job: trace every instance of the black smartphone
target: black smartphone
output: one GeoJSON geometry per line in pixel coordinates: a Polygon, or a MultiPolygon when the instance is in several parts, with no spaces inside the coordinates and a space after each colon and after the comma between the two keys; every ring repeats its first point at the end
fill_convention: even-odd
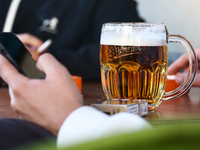
{"type": "Polygon", "coordinates": [[[20,73],[30,78],[45,78],[45,74],[36,68],[36,63],[29,52],[23,44],[18,38],[15,34],[8,32],[4,32],[0,33],[0,53],[8,59],[16,68],[20,73]],[[24,60],[28,60],[26,64],[26,65],[24,64],[24,60]],[[23,58],[26,57],[26,59],[23,58]]]}

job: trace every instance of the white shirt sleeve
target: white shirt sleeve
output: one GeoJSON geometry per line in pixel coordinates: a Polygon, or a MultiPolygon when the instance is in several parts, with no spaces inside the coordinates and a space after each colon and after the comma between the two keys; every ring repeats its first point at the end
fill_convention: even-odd
{"type": "Polygon", "coordinates": [[[142,129],[147,129],[152,127],[141,117],[140,116],[128,113],[119,113],[112,116],[110,116],[92,107],[88,106],[82,106],[71,113],[66,119],[62,125],[59,131],[57,139],[57,146],[58,148],[62,148],[89,141],[94,140],[98,138],[112,135],[117,134],[129,132],[134,132],[138,131],[142,129]]]}

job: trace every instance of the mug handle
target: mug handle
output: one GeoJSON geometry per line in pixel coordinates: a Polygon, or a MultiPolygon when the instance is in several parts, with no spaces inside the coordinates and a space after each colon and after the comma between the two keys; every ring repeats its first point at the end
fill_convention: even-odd
{"type": "Polygon", "coordinates": [[[186,50],[189,57],[189,69],[187,77],[183,83],[177,88],[171,91],[167,92],[165,92],[162,98],[162,100],[170,100],[174,98],[176,98],[184,94],[192,85],[196,76],[198,66],[197,65],[197,58],[194,50],[192,46],[188,40],[182,36],[178,35],[168,35],[168,40],[167,38],[168,43],[179,43],[183,45],[186,50]]]}

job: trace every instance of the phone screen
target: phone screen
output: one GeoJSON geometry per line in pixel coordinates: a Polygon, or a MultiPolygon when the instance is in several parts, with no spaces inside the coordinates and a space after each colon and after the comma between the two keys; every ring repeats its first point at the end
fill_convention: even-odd
{"type": "Polygon", "coordinates": [[[45,78],[45,74],[36,68],[36,63],[29,52],[23,44],[18,38],[15,34],[11,33],[0,33],[0,53],[6,57],[18,70],[21,73],[30,78],[45,78]],[[23,64],[25,63],[24,60],[28,60],[28,64],[27,65],[23,64]],[[26,58],[26,59],[23,58],[27,57],[26,58]]]}

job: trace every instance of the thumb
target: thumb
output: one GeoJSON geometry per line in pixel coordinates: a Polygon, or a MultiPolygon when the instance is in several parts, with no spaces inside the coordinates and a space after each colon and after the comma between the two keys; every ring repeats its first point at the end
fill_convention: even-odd
{"type": "Polygon", "coordinates": [[[55,66],[58,62],[56,60],[51,54],[47,53],[45,54],[44,54],[40,56],[36,65],[37,65],[37,68],[45,73],[49,73],[51,69],[55,67],[55,66]]]}
{"type": "MultiPolygon", "coordinates": [[[[175,78],[176,83],[180,85],[181,84],[184,82],[187,77],[187,73],[179,73],[178,75],[177,73],[176,80],[175,78]]],[[[200,74],[199,73],[197,74],[192,86],[195,87],[200,87],[200,74]]]]}
{"type": "MultiPolygon", "coordinates": [[[[62,74],[62,71],[65,71],[65,74],[67,69],[57,60],[56,59],[54,56],[48,53],[44,53],[46,54],[42,54],[39,58],[37,64],[37,68],[46,74],[46,78],[49,77],[53,77],[59,75],[57,74],[62,74]]],[[[70,73],[67,70],[68,75],[69,77],[70,73]]]]}

